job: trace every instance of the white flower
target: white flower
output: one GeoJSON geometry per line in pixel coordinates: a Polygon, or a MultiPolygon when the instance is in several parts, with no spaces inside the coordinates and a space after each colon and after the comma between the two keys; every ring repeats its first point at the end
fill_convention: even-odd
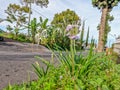
{"type": "Polygon", "coordinates": [[[60,81],[63,77],[64,76],[60,76],[60,81]]]}

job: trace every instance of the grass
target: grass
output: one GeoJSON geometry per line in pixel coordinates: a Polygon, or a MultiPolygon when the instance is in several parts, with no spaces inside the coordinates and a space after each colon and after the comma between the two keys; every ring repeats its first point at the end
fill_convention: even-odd
{"type": "MultiPolygon", "coordinates": [[[[40,61],[46,65],[46,69],[40,66],[38,62],[36,62],[33,66],[38,77],[38,80],[29,82],[28,83],[24,83],[20,85],[14,85],[12,86],[10,85],[6,88],[2,90],[120,90],[120,84],[119,86],[120,80],[120,65],[115,63],[116,62],[111,59],[113,59],[111,55],[106,56],[104,53],[100,53],[98,54],[94,53],[92,47],[90,50],[88,54],[89,55],[84,56],[80,54],[80,55],[77,53],[75,49],[71,47],[71,51],[66,51],[66,55],[61,52],[59,52],[59,55],[55,55],[58,59],[59,65],[55,66],[49,61],[45,60],[40,58],[40,61]]],[[[52,62],[54,61],[54,58],[51,58],[52,62]]]]}
{"type": "Polygon", "coordinates": [[[0,37],[1,35],[2,37],[14,40],[21,42],[26,42],[31,43],[31,39],[30,41],[27,36],[24,34],[18,34],[18,35],[15,39],[15,35],[13,33],[9,33],[3,32],[4,33],[0,33],[0,37]]]}

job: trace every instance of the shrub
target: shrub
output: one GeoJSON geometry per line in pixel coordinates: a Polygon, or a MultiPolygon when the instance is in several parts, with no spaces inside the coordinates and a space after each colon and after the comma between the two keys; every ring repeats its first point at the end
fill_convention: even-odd
{"type": "Polygon", "coordinates": [[[16,38],[17,41],[24,42],[31,42],[25,34],[18,34],[18,36],[16,38]]]}

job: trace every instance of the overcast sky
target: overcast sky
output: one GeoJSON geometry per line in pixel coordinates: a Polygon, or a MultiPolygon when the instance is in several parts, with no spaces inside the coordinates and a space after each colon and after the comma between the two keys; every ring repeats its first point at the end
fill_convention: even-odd
{"type": "MultiPolygon", "coordinates": [[[[91,38],[92,36],[97,39],[98,37],[98,33],[97,28],[96,28],[99,22],[100,22],[101,12],[101,11],[96,8],[93,7],[91,3],[92,0],[49,0],[50,4],[49,2],[48,8],[42,8],[38,6],[34,5],[32,5],[32,9],[34,10],[33,13],[32,17],[36,17],[37,18],[41,16],[44,18],[48,18],[50,22],[53,18],[54,14],[58,13],[67,9],[70,9],[75,11],[79,16],[82,20],[86,19],[86,32],[89,25],[90,29],[90,34],[91,38]]],[[[115,37],[111,36],[115,34],[116,34],[116,36],[120,35],[120,8],[119,10],[120,6],[120,5],[116,7],[115,7],[111,13],[114,17],[114,22],[113,20],[110,24],[111,26],[111,31],[110,33],[113,34],[111,35],[109,34],[109,40],[108,38],[109,43],[107,44],[114,42],[112,41],[116,38],[115,37]]],[[[4,12],[4,11],[10,3],[13,3],[20,4],[20,0],[0,0],[0,18],[6,18],[6,16],[4,12]]],[[[4,22],[2,23],[0,23],[0,28],[5,29],[5,28],[8,23],[4,22]]]]}

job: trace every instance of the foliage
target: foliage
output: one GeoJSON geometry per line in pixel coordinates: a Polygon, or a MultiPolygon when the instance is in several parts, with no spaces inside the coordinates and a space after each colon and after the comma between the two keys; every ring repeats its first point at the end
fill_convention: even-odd
{"type": "MultiPolygon", "coordinates": [[[[28,25],[29,25],[31,20],[31,14],[32,12],[31,7],[33,3],[34,5],[34,3],[39,6],[43,7],[47,7],[47,6],[49,2],[48,0],[41,0],[43,1],[37,0],[21,0],[22,5],[24,3],[26,6],[27,7],[31,8],[29,10],[28,25]]],[[[30,31],[28,26],[28,36],[30,36],[30,31]]]]}
{"type": "MultiPolygon", "coordinates": [[[[42,7],[48,7],[46,6],[50,3],[49,2],[48,0],[41,0],[43,1],[39,0],[21,0],[22,5],[24,3],[27,7],[31,8],[29,10],[28,23],[29,26],[31,19],[32,8],[31,10],[32,4],[36,3],[35,4],[42,7]]],[[[30,31],[28,26],[28,36],[30,36],[30,31]]]]}
{"type": "Polygon", "coordinates": [[[108,34],[111,30],[111,25],[110,27],[109,22],[113,21],[114,19],[114,17],[112,16],[110,16],[109,12],[106,19],[106,22],[105,30],[104,41],[105,46],[106,45],[108,37],[108,34]]]}
{"type": "Polygon", "coordinates": [[[83,42],[84,36],[84,31],[85,25],[85,21],[83,21],[82,30],[81,29],[80,41],[80,46],[82,47],[84,40],[83,42]]]}
{"type": "Polygon", "coordinates": [[[25,34],[20,33],[19,32],[18,37],[14,38],[14,34],[13,33],[9,33],[3,32],[4,33],[0,33],[0,37],[1,35],[2,37],[14,40],[22,42],[31,42],[27,37],[25,34]]]}
{"type": "Polygon", "coordinates": [[[68,25],[66,28],[65,33],[61,31],[64,29],[60,28],[59,28],[53,25],[54,26],[49,26],[47,29],[47,38],[46,38],[48,43],[47,44],[48,47],[54,49],[56,49],[56,45],[57,46],[62,50],[67,50],[65,49],[70,50],[70,44],[71,42],[70,41],[74,39],[75,43],[75,48],[78,50],[83,49],[81,48],[83,45],[84,40],[83,42],[84,32],[85,22],[83,22],[82,29],[80,32],[77,25],[68,25]]]}
{"type": "MultiPolygon", "coordinates": [[[[70,39],[65,35],[66,33],[65,28],[67,27],[64,27],[64,29],[60,27],[59,27],[56,25],[52,25],[48,26],[47,23],[48,23],[48,19],[43,20],[41,16],[40,18],[40,22],[39,23],[38,22],[36,26],[37,32],[35,38],[36,36],[36,42],[43,45],[47,46],[53,49],[57,48],[55,47],[58,46],[62,49],[64,50],[66,49],[70,49],[70,39]],[[45,34],[47,35],[44,35],[45,34]]],[[[67,20],[71,20],[70,22],[73,24],[78,25],[78,27],[73,29],[77,29],[74,31],[78,30],[80,25],[79,18],[75,13],[74,11],[70,11],[69,9],[66,11],[61,12],[64,14],[64,15],[68,13],[69,14],[72,16],[70,19],[67,20]],[[77,20],[75,21],[72,20],[77,20]]],[[[64,23],[67,26],[68,21],[66,20],[64,23]]],[[[67,16],[65,16],[66,18],[67,19],[67,16]]]]}
{"type": "Polygon", "coordinates": [[[31,42],[31,40],[29,40],[25,34],[20,33],[19,35],[18,33],[18,36],[15,40],[22,42],[31,42]]]}
{"type": "MultiPolygon", "coordinates": [[[[105,30],[104,41],[104,45],[106,45],[108,37],[108,34],[111,30],[111,25],[110,27],[109,22],[113,21],[114,19],[114,17],[109,14],[111,13],[108,13],[106,19],[105,30]]],[[[100,30],[100,25],[98,25],[97,29],[100,30]]]]}
{"type": "Polygon", "coordinates": [[[88,29],[86,39],[86,43],[85,41],[86,46],[88,46],[89,36],[89,26],[88,29]]]}
{"type": "Polygon", "coordinates": [[[39,31],[37,31],[41,33],[43,30],[47,29],[48,25],[47,26],[48,22],[48,19],[43,20],[41,16],[39,20],[41,21],[37,24],[39,24],[39,31]]]}
{"type": "Polygon", "coordinates": [[[111,9],[115,6],[117,6],[120,0],[92,0],[92,2],[93,6],[97,7],[99,9],[107,7],[110,9],[111,9]]]}
{"type": "Polygon", "coordinates": [[[34,3],[39,6],[43,7],[47,7],[48,3],[49,5],[49,0],[22,0],[23,2],[27,4],[32,3],[34,3]]]}
{"type": "Polygon", "coordinates": [[[7,25],[6,29],[10,32],[8,33],[12,33],[13,28],[9,25],[7,25]]]}
{"type": "Polygon", "coordinates": [[[48,24],[47,26],[48,22],[48,19],[43,20],[41,16],[40,19],[38,20],[40,20],[38,24],[37,22],[36,29],[37,27],[37,32],[35,36],[36,42],[36,43],[40,44],[44,44],[45,46],[47,39],[47,34],[48,24]]]}
{"type": "Polygon", "coordinates": [[[4,33],[5,32],[1,29],[0,28],[0,33],[4,33]]]}
{"type": "Polygon", "coordinates": [[[6,33],[6,32],[2,34],[3,37],[11,39],[14,39],[14,34],[12,33],[6,33]]]}
{"type": "Polygon", "coordinates": [[[35,36],[37,32],[37,21],[35,17],[32,21],[31,19],[31,22],[29,26],[31,32],[32,42],[33,43],[35,43],[35,36]]]}
{"type": "MultiPolygon", "coordinates": [[[[119,64],[115,64],[115,62],[111,60],[111,56],[107,56],[103,53],[99,54],[94,53],[93,49],[91,48],[89,52],[86,56],[84,56],[80,53],[76,52],[76,50],[73,50],[75,49],[71,47],[71,51],[70,52],[66,51],[65,53],[61,52],[60,51],[59,55],[54,55],[57,57],[58,61],[60,61],[58,65],[56,66],[53,65],[54,61],[54,58],[52,58],[51,64],[50,61],[46,60],[40,58],[40,59],[47,67],[46,69],[41,67],[40,66],[38,62],[35,62],[37,63],[33,65],[37,74],[39,78],[37,81],[33,81],[29,83],[25,83],[21,85],[10,86],[10,85],[5,89],[4,90],[44,90],[119,90],[120,88],[120,84],[119,86],[120,80],[120,66],[119,64]]],[[[93,47],[93,44],[91,44],[91,47],[93,47]]]]}
{"type": "MultiPolygon", "coordinates": [[[[63,11],[60,13],[55,14],[55,15],[52,22],[50,23],[53,24],[58,27],[63,29],[64,30],[66,29],[64,28],[68,27],[66,26],[70,24],[71,25],[79,25],[80,27],[80,19],[78,15],[73,11],[69,9],[65,10],[67,11],[63,11]]],[[[64,32],[65,31],[63,31],[63,32],[64,32]]]]}
{"type": "Polygon", "coordinates": [[[61,47],[62,50],[69,49],[70,49],[69,45],[70,47],[70,39],[66,36],[62,34],[64,33],[60,31],[62,31],[61,28],[57,28],[56,26],[49,26],[47,30],[48,34],[47,39],[47,45],[46,46],[50,47],[48,48],[56,49],[56,46],[60,47],[59,50],[61,47]]]}
{"type": "Polygon", "coordinates": [[[106,41],[105,39],[107,38],[107,34],[105,33],[109,32],[104,30],[109,26],[105,24],[107,24],[107,18],[108,12],[109,12],[114,8],[112,7],[117,6],[120,1],[120,0],[92,0],[92,3],[94,7],[98,7],[97,8],[102,10],[101,20],[100,25],[99,35],[98,48],[98,52],[103,52],[106,41]]]}
{"type": "Polygon", "coordinates": [[[23,30],[22,29],[27,22],[27,18],[26,15],[29,11],[29,7],[28,9],[27,7],[14,4],[9,4],[9,6],[8,6],[6,11],[5,9],[5,13],[7,13],[7,16],[6,21],[7,21],[13,24],[12,26],[8,25],[7,28],[7,30],[12,31],[15,33],[15,37],[13,38],[16,38],[19,32],[19,30],[23,30]]]}

